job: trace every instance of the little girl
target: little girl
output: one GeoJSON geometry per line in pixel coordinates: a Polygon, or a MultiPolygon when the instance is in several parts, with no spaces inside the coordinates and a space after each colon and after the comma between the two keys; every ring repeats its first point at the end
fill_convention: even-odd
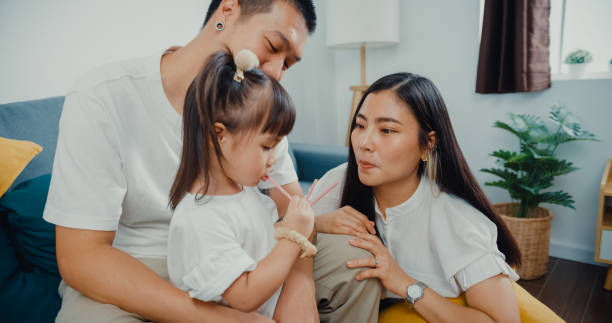
{"type": "Polygon", "coordinates": [[[311,207],[303,198],[293,197],[282,222],[276,224],[278,217],[275,204],[270,198],[260,193],[256,187],[260,180],[266,180],[274,162],[274,148],[279,141],[291,131],[295,118],[295,110],[289,96],[278,82],[257,69],[257,58],[251,51],[243,50],[236,55],[236,63],[231,55],[221,52],[213,54],[188,89],[184,106],[183,150],[178,171],[170,192],[170,205],[174,212],[170,225],[168,241],[168,268],[171,282],[195,299],[218,302],[245,312],[256,311],[268,317],[273,317],[282,286],[298,256],[313,255],[317,249],[305,238],[311,234],[314,224],[314,216],[311,207]]]}

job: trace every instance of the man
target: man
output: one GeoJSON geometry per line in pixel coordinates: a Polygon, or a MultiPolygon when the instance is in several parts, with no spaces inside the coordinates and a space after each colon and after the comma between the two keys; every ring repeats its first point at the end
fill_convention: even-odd
{"type": "MultiPolygon", "coordinates": [[[[81,78],[67,95],[62,116],[51,185],[44,217],[48,221],[55,224],[58,264],[63,280],[59,290],[63,300],[56,322],[138,322],[144,319],[159,322],[266,322],[270,320],[254,313],[243,313],[220,305],[192,300],[187,293],[167,283],[166,242],[171,213],[167,206],[169,190],[176,172],[181,146],[181,117],[186,90],[208,56],[219,49],[236,53],[241,49],[250,49],[258,56],[261,70],[279,81],[287,69],[300,60],[309,33],[314,31],[316,20],[312,0],[212,0],[202,31],[184,48],[175,48],[153,57],[112,64],[92,71],[81,78]]],[[[298,262],[284,286],[278,305],[291,307],[295,317],[274,317],[280,321],[317,321],[311,259],[298,262]]],[[[277,148],[277,165],[272,175],[291,194],[301,194],[296,175],[287,152],[286,138],[277,148]]],[[[287,199],[272,187],[270,194],[282,215],[287,206],[287,199]]]]}

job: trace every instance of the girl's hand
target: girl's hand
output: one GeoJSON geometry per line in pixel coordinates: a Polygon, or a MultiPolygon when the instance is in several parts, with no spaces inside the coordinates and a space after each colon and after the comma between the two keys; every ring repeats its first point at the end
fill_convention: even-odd
{"type": "Polygon", "coordinates": [[[314,212],[305,198],[296,195],[292,197],[286,213],[280,225],[292,230],[296,231],[308,238],[312,233],[314,226],[314,212]]]}
{"type": "Polygon", "coordinates": [[[315,225],[317,232],[333,234],[339,234],[354,235],[358,232],[375,234],[374,222],[368,220],[366,216],[353,208],[349,206],[345,206],[330,213],[322,214],[315,218],[315,225]]]}
{"type": "Polygon", "coordinates": [[[366,258],[354,259],[347,262],[347,267],[352,268],[367,267],[372,268],[363,271],[356,275],[355,279],[360,280],[371,278],[378,278],[387,290],[401,297],[405,297],[408,286],[417,281],[405,273],[393,258],[386,247],[382,243],[379,238],[374,235],[361,233],[359,232],[354,235],[358,238],[349,241],[350,245],[370,251],[375,256],[366,258]]]}

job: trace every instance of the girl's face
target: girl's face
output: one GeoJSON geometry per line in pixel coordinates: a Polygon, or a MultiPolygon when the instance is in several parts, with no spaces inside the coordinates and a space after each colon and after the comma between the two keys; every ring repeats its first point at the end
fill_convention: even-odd
{"type": "Polygon", "coordinates": [[[352,145],[358,167],[359,180],[365,185],[375,187],[381,185],[393,183],[400,183],[417,179],[417,172],[421,157],[425,156],[426,150],[420,147],[418,134],[420,130],[419,124],[408,106],[389,90],[384,90],[379,92],[368,94],[357,116],[356,125],[351,134],[352,145]]]}
{"type": "Polygon", "coordinates": [[[272,166],[276,162],[274,151],[277,144],[283,138],[263,133],[231,134],[226,132],[220,141],[221,150],[223,154],[222,163],[225,173],[229,179],[238,184],[252,187],[257,185],[264,175],[269,174],[272,170],[272,166]]]}

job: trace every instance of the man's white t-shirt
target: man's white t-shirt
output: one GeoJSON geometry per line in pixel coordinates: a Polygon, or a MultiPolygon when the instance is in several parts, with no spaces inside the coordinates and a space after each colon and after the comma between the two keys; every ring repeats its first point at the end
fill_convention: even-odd
{"type": "MultiPolygon", "coordinates": [[[[244,272],[253,271],[259,262],[271,252],[276,243],[274,236],[274,224],[278,218],[274,202],[253,187],[244,187],[241,192],[231,195],[206,196],[198,200],[194,194],[187,194],[178,205],[171,221],[168,240],[168,271],[171,282],[180,289],[188,292],[190,297],[205,301],[224,302],[222,295],[244,272]]],[[[274,313],[281,290],[280,287],[256,312],[271,318],[274,313]]]]}
{"type": "MultiPolygon", "coordinates": [[[[60,122],[58,142],[49,192],[43,218],[48,222],[65,227],[116,232],[114,246],[136,257],[167,257],[167,240],[171,211],[168,205],[170,189],[177,171],[182,143],[182,118],[170,104],[162,87],[160,69],[160,63],[163,52],[150,57],[114,63],[96,69],[82,76],[66,96],[60,122]]],[[[282,185],[298,181],[288,150],[288,143],[285,137],[276,147],[276,163],[271,176],[282,185]]],[[[271,188],[267,182],[259,187],[271,188]]]]}

